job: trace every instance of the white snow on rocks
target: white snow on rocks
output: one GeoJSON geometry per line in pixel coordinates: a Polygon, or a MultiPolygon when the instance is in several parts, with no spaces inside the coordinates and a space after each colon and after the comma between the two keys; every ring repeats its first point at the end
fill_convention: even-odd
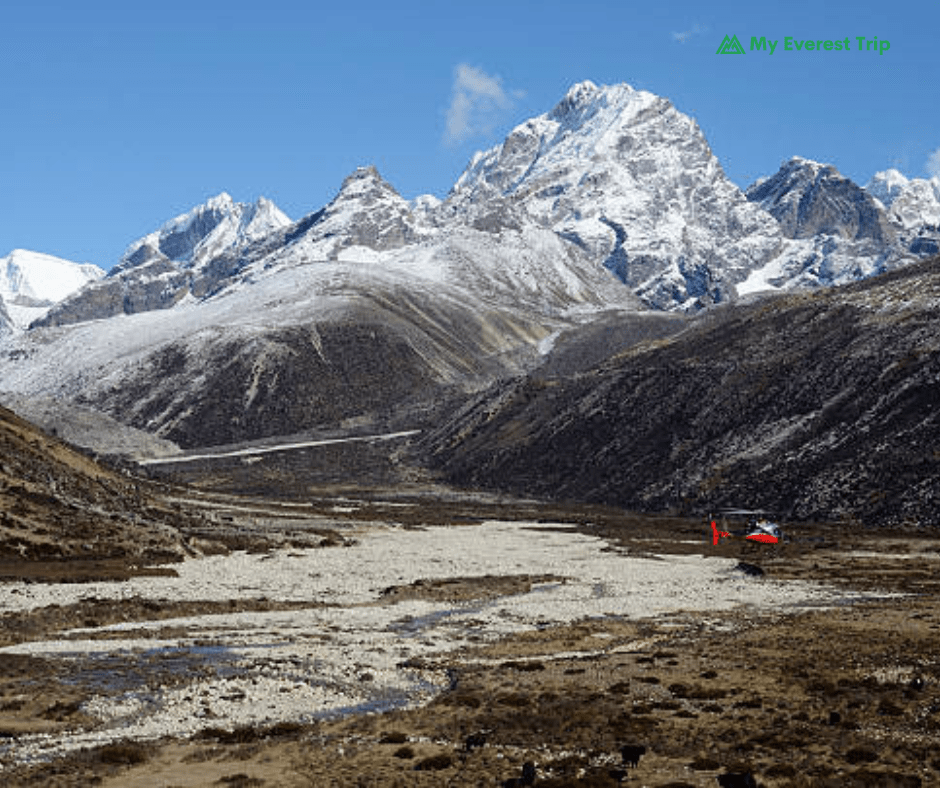
{"type": "Polygon", "coordinates": [[[894,221],[904,229],[916,228],[925,225],[940,225],[940,177],[936,176],[929,179],[908,179],[895,169],[875,173],[865,188],[871,195],[880,201],[894,221]]]}
{"type": "Polygon", "coordinates": [[[117,269],[131,268],[147,259],[162,257],[184,267],[198,267],[223,254],[240,248],[290,224],[290,220],[271,200],[261,197],[253,204],[234,201],[227,193],[223,192],[189,211],[166,222],[157,230],[130,244],[121,259],[117,269]]]}

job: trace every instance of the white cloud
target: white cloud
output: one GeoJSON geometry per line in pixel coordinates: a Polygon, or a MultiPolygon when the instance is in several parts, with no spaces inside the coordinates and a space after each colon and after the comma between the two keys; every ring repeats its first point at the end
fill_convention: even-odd
{"type": "Polygon", "coordinates": [[[931,177],[940,177],[940,148],[937,148],[928,158],[926,166],[928,173],[931,177]]]}
{"type": "Polygon", "coordinates": [[[703,27],[697,24],[688,30],[681,32],[673,32],[672,35],[673,40],[679,41],[680,43],[684,43],[693,36],[703,34],[707,32],[707,27],[703,27]]]}
{"type": "Polygon", "coordinates": [[[520,91],[506,91],[499,76],[488,75],[482,70],[461,62],[456,68],[450,105],[447,111],[445,141],[451,144],[460,143],[473,136],[489,132],[502,114],[514,106],[514,100],[524,94],[520,91]]]}

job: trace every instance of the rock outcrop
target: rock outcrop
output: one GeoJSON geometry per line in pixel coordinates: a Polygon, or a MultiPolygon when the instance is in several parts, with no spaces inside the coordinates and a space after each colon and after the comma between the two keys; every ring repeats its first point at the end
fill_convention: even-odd
{"type": "Polygon", "coordinates": [[[832,236],[851,241],[868,239],[887,245],[894,241],[894,231],[883,208],[870,193],[843,176],[834,167],[797,157],[783,164],[776,174],[747,189],[747,198],[761,206],[777,220],[784,235],[792,239],[805,239],[820,235],[832,236]]]}

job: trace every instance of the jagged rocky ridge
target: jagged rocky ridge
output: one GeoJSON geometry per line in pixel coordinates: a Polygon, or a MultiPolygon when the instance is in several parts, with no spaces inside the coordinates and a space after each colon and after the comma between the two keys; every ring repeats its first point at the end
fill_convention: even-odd
{"type": "Polygon", "coordinates": [[[887,245],[894,240],[894,232],[882,207],[871,194],[840,174],[835,167],[796,157],[783,164],[775,175],[751,186],[747,191],[747,198],[769,212],[778,222],[784,235],[792,239],[803,239],[821,235],[833,236],[850,241],[870,240],[887,245]]]}
{"type": "Polygon", "coordinates": [[[427,195],[408,202],[370,166],[350,174],[331,203],[294,223],[263,198],[253,205],[234,202],[224,193],[131,245],[108,279],[58,307],[37,325],[61,325],[109,316],[172,307],[188,297],[203,299],[227,289],[253,268],[285,267],[331,260],[363,261],[381,265],[387,257],[408,254],[419,262],[474,255],[474,246],[514,233],[527,253],[539,255],[547,232],[560,241],[563,256],[578,255],[598,268],[606,268],[646,305],[661,310],[694,310],[759,290],[829,285],[861,278],[929,254],[940,237],[931,226],[940,220],[940,181],[908,181],[897,173],[876,175],[865,191],[828,166],[797,157],[783,164],[778,174],[751,187],[746,195],[726,178],[697,124],[663,98],[624,85],[600,86],[584,81],[572,87],[555,108],[516,127],[502,144],[475,156],[444,202],[427,195]]]}
{"type": "Polygon", "coordinates": [[[739,294],[771,289],[786,290],[848,283],[897,267],[937,252],[940,233],[931,224],[933,207],[924,199],[916,200],[918,220],[910,208],[905,216],[888,210],[878,196],[887,197],[886,177],[896,190],[902,187],[917,191],[930,181],[908,181],[898,174],[878,173],[865,189],[860,187],[833,168],[798,156],[782,164],[775,176],[758,181],[746,190],[748,199],[761,206],[775,218],[788,242],[786,249],[762,268],[756,269],[736,287],[739,294]]]}
{"type": "Polygon", "coordinates": [[[940,253],[940,177],[936,176],[929,179],[908,179],[896,170],[891,169],[876,174],[864,188],[883,205],[897,233],[900,243],[912,253],[921,256],[940,253]]]}
{"type": "Polygon", "coordinates": [[[202,298],[215,292],[224,281],[241,267],[241,253],[254,242],[289,224],[290,220],[271,202],[262,197],[255,204],[237,203],[224,193],[187,213],[170,220],[158,230],[131,244],[120,261],[105,279],[72,298],[62,301],[46,315],[32,323],[34,327],[60,325],[172,307],[187,297],[202,298]]]}
{"type": "Polygon", "coordinates": [[[370,166],[353,172],[329,204],[292,224],[270,203],[238,204],[223,194],[131,245],[119,266],[106,279],[65,300],[25,336],[5,340],[0,369],[5,388],[19,394],[78,400],[137,427],[191,446],[251,439],[365,418],[402,405],[402,397],[434,397],[439,389],[479,390],[495,380],[530,370],[556,336],[615,313],[644,309],[690,311],[760,290],[827,285],[864,277],[914,259],[885,207],[829,168],[799,158],[783,166],[787,173],[757,186],[748,199],[724,174],[696,124],[663,99],[625,85],[599,87],[587,81],[573,87],[554,109],[517,127],[503,144],[476,156],[443,203],[427,196],[408,202],[370,166]]]}
{"type": "Polygon", "coordinates": [[[703,512],[723,506],[763,507],[787,518],[857,518],[866,525],[909,523],[939,525],[940,459],[935,446],[940,428],[940,257],[859,283],[712,311],[669,339],[639,345],[582,374],[571,377],[533,376],[499,385],[471,400],[445,424],[422,438],[422,450],[427,461],[450,482],[520,494],[612,504],[636,510],[703,512]]]}
{"type": "Polygon", "coordinates": [[[491,204],[509,204],[584,250],[596,264],[607,267],[648,305],[661,309],[694,309],[733,297],[733,285],[776,254],[781,243],[781,232],[770,216],[747,201],[739,189],[727,179],[695,121],[679,112],[668,100],[626,85],[599,87],[588,81],[574,86],[554,109],[515,128],[502,144],[475,156],[438,212],[452,221],[491,212],[491,204]]]}

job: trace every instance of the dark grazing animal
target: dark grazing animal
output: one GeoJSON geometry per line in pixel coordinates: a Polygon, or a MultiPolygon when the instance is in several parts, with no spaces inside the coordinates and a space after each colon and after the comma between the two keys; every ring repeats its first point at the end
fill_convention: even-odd
{"type": "Polygon", "coordinates": [[[536,768],[533,762],[527,762],[523,764],[521,778],[513,778],[503,781],[502,788],[523,788],[534,785],[536,777],[536,768]]]}
{"type": "Polygon", "coordinates": [[[486,743],[486,733],[481,731],[468,735],[465,741],[465,752],[471,752],[476,748],[482,748],[486,743]]]}
{"type": "Polygon", "coordinates": [[[621,753],[623,764],[632,768],[637,768],[641,756],[646,753],[646,746],[625,745],[621,747],[621,753]]]}
{"type": "Polygon", "coordinates": [[[533,785],[536,777],[536,768],[533,762],[527,762],[523,764],[522,773],[523,785],[533,785]]]}
{"type": "Polygon", "coordinates": [[[721,788],[757,788],[756,782],[753,776],[749,772],[744,774],[736,773],[727,773],[719,775],[716,778],[721,788]]]}

